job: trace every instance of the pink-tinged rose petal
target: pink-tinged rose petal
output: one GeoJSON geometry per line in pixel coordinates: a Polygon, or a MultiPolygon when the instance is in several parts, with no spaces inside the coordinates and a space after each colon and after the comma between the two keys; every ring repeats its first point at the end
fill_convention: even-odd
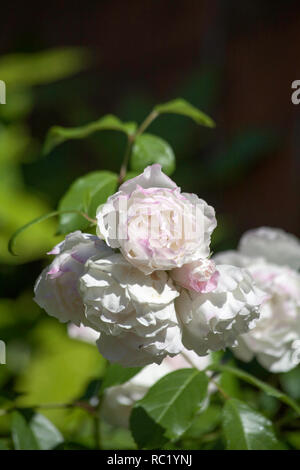
{"type": "Polygon", "coordinates": [[[180,268],[176,268],[171,271],[171,276],[176,283],[182,287],[196,292],[203,293],[207,293],[213,291],[217,286],[219,277],[219,273],[216,269],[215,263],[209,259],[200,259],[200,260],[187,264],[180,268]]]}
{"type": "Polygon", "coordinates": [[[58,277],[58,276],[62,274],[62,272],[59,268],[58,266],[54,266],[48,271],[48,275],[50,279],[54,279],[58,277]]]}
{"type": "Polygon", "coordinates": [[[57,245],[50,251],[46,253],[48,254],[46,255],[56,255],[60,253],[60,249],[61,243],[57,245]]]}
{"type": "Polygon", "coordinates": [[[178,187],[175,182],[171,180],[168,176],[163,173],[161,169],[161,165],[157,164],[153,164],[153,165],[146,167],[143,173],[134,178],[131,179],[122,184],[119,189],[122,193],[129,194],[133,191],[139,186],[145,189],[152,188],[166,188],[173,189],[178,187]]]}
{"type": "Polygon", "coordinates": [[[191,279],[190,284],[191,288],[197,292],[202,293],[207,293],[211,292],[217,287],[220,274],[216,270],[208,281],[196,281],[193,279],[191,279]]]}

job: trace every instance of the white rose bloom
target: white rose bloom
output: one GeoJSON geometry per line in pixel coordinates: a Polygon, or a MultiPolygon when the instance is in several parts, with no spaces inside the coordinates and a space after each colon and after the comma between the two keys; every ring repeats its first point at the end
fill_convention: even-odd
{"type": "Polygon", "coordinates": [[[250,257],[262,257],[269,262],[279,265],[288,266],[293,269],[298,270],[300,267],[300,243],[297,237],[291,234],[287,233],[280,229],[276,229],[267,227],[263,227],[247,231],[242,237],[239,244],[239,252],[250,257]]]}
{"type": "MultiPolygon", "coordinates": [[[[154,364],[149,365],[126,383],[108,388],[105,393],[101,408],[101,414],[107,422],[114,426],[127,428],[129,425],[129,419],[132,408],[134,404],[145,396],[151,386],[164,376],[172,371],[183,368],[190,368],[191,364],[185,358],[181,353],[174,357],[166,357],[160,365],[154,364]]],[[[199,357],[192,351],[183,350],[185,355],[198,369],[203,370],[210,364],[211,360],[210,356],[199,357]]]]}
{"type": "Polygon", "coordinates": [[[247,268],[255,280],[257,285],[267,293],[267,297],[261,308],[261,315],[254,329],[239,337],[238,346],[232,350],[238,358],[245,361],[249,361],[255,356],[261,365],[272,372],[286,372],[300,363],[300,275],[296,270],[300,265],[300,245],[298,240],[290,234],[285,234],[282,230],[267,228],[248,231],[241,239],[238,251],[230,251],[218,254],[215,258],[216,262],[230,263],[247,268]]]}
{"type": "Polygon", "coordinates": [[[209,248],[211,234],[216,226],[215,210],[194,194],[182,193],[175,183],[161,171],[161,165],[155,164],[146,168],[142,174],[122,184],[118,192],[108,198],[107,202],[98,208],[97,214],[98,226],[98,234],[113,248],[119,248],[123,255],[128,261],[146,274],[149,274],[156,270],[169,270],[208,256],[210,252],[209,248]]]}
{"type": "Polygon", "coordinates": [[[191,349],[200,355],[204,355],[211,351],[221,350],[236,343],[237,336],[255,326],[255,321],[259,316],[259,307],[265,295],[262,291],[255,286],[252,278],[246,270],[227,265],[217,265],[219,276],[217,287],[213,291],[201,294],[184,288],[175,303],[178,316],[181,320],[182,326],[182,342],[187,349],[191,349]]]}
{"type": "Polygon", "coordinates": [[[62,322],[66,322],[71,321],[77,325],[86,321],[84,313],[84,307],[78,289],[78,280],[84,269],[84,264],[90,257],[95,256],[99,257],[111,251],[102,240],[95,236],[77,231],[66,236],[65,240],[57,245],[49,254],[56,255],[52,263],[43,270],[36,282],[34,290],[35,294],[34,301],[50,315],[56,317],[62,322]]]}
{"type": "Polygon", "coordinates": [[[101,333],[97,343],[100,353],[110,361],[119,363],[125,366],[140,366],[155,362],[160,363],[166,355],[174,355],[181,351],[181,333],[174,306],[174,300],[179,294],[168,274],[162,270],[147,276],[127,262],[121,254],[114,253],[100,259],[96,259],[87,261],[84,274],[80,280],[80,289],[86,309],[85,314],[87,319],[92,326],[101,333]]]}
{"type": "Polygon", "coordinates": [[[99,332],[95,330],[94,329],[83,325],[77,326],[73,323],[69,323],[67,328],[69,337],[75,339],[82,341],[87,343],[96,345],[96,342],[99,337],[99,332]]]}

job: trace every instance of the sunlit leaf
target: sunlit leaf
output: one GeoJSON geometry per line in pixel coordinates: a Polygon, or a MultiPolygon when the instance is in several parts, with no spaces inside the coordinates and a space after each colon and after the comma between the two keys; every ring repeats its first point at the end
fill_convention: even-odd
{"type": "Polygon", "coordinates": [[[111,115],[106,115],[98,120],[79,127],[68,128],[57,126],[52,127],[48,132],[43,149],[43,154],[45,155],[52,151],[55,147],[68,140],[82,139],[87,137],[98,131],[109,130],[119,131],[129,135],[133,134],[136,129],[136,124],[133,122],[124,123],[115,116],[111,115]]]}
{"type": "Polygon", "coordinates": [[[183,115],[191,118],[198,124],[208,127],[215,127],[215,123],[211,118],[201,111],[183,99],[176,99],[166,103],[155,106],[154,111],[160,114],[167,113],[183,115]]]}
{"type": "MultiPolygon", "coordinates": [[[[76,180],[71,186],[58,205],[59,211],[77,210],[86,213],[89,217],[93,218],[95,217],[98,206],[106,201],[109,196],[115,192],[117,188],[118,176],[117,174],[107,171],[97,171],[88,174],[76,180]]],[[[59,233],[67,233],[79,229],[83,230],[89,225],[88,221],[82,218],[79,214],[71,213],[66,213],[61,215],[59,222],[59,233]]]]}
{"type": "Polygon", "coordinates": [[[12,437],[15,449],[18,450],[38,450],[39,448],[36,438],[25,418],[21,413],[16,411],[12,413],[12,437]]]}
{"type": "Polygon", "coordinates": [[[228,450],[267,450],[278,449],[279,445],[271,422],[262,415],[251,408],[246,404],[236,399],[229,399],[226,403],[223,410],[223,429],[228,450]]]}
{"type": "Polygon", "coordinates": [[[142,370],[142,367],[135,367],[125,368],[118,364],[109,364],[106,370],[101,388],[101,393],[107,388],[112,386],[119,385],[128,381],[142,370]]]}
{"type": "Polygon", "coordinates": [[[136,138],[132,151],[131,160],[131,169],[137,172],[142,172],[146,166],[156,163],[161,164],[164,172],[169,175],[172,174],[175,169],[175,156],[172,147],[164,140],[159,137],[147,133],[141,135],[136,138]]]}
{"type": "Polygon", "coordinates": [[[34,435],[38,445],[39,449],[44,450],[49,450],[55,447],[63,442],[63,437],[59,430],[42,414],[36,413],[29,422],[30,428],[34,435]]]}
{"type": "Polygon", "coordinates": [[[166,375],[153,385],[143,399],[142,399],[135,404],[130,420],[132,433],[136,441],[140,446],[157,445],[157,442],[153,443],[153,431],[157,432],[156,441],[158,435],[162,445],[166,439],[170,440],[177,439],[187,430],[195,416],[203,404],[207,392],[208,380],[205,373],[195,369],[181,369],[166,375]],[[144,435],[141,443],[141,435],[144,435]],[[162,428],[164,431],[163,436],[162,434],[162,428]]]}

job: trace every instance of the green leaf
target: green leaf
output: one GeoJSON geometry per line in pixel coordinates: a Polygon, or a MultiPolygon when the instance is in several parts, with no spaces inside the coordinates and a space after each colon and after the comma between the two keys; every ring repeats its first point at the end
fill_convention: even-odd
{"type": "Polygon", "coordinates": [[[205,373],[194,369],[181,369],[166,375],[155,384],[150,389],[143,399],[137,402],[133,409],[130,422],[132,433],[137,443],[140,443],[139,435],[143,434],[143,446],[151,444],[153,440],[153,429],[154,425],[150,426],[151,419],[156,425],[158,433],[162,444],[164,443],[162,438],[166,438],[170,440],[177,439],[187,430],[196,414],[202,406],[207,393],[208,379],[205,373]],[[164,428],[164,435],[158,431],[160,428],[164,428]],[[140,419],[142,414],[141,409],[144,411],[144,419],[140,419]],[[148,420],[148,426],[142,423],[148,420]],[[149,417],[145,419],[146,414],[149,417]]]}
{"type": "Polygon", "coordinates": [[[89,224],[89,221],[83,219],[79,214],[66,212],[73,210],[85,212],[90,217],[94,218],[95,217],[98,206],[106,201],[109,196],[117,190],[118,175],[108,171],[95,171],[97,172],[92,172],[76,180],[71,186],[59,203],[59,211],[63,211],[67,213],[60,215],[59,226],[59,233],[64,234],[79,229],[83,230],[87,228],[89,224]]]}
{"type": "Polygon", "coordinates": [[[118,364],[109,364],[106,370],[101,387],[100,392],[101,394],[107,388],[112,386],[119,385],[128,381],[142,370],[142,367],[135,367],[125,368],[118,364]]]}
{"type": "Polygon", "coordinates": [[[272,423],[262,415],[251,408],[246,404],[236,399],[231,399],[226,402],[223,411],[223,429],[228,450],[271,450],[279,448],[279,442],[278,442],[273,429],[272,423]]]}
{"type": "Polygon", "coordinates": [[[133,146],[131,157],[131,170],[138,172],[142,172],[146,166],[156,163],[161,164],[164,172],[169,175],[173,173],[175,169],[175,156],[172,148],[168,143],[159,137],[146,133],[137,137],[133,146]]]}
{"type": "Polygon", "coordinates": [[[48,450],[52,449],[63,442],[64,438],[60,432],[44,415],[38,413],[33,416],[30,422],[30,428],[33,433],[38,444],[39,449],[44,450],[48,450]]]}
{"type": "Polygon", "coordinates": [[[221,419],[222,407],[218,405],[210,405],[209,407],[196,416],[191,426],[185,433],[183,437],[185,439],[193,438],[195,439],[204,434],[212,432],[216,427],[220,425],[221,419]]]}
{"type": "Polygon", "coordinates": [[[101,387],[102,383],[102,379],[92,379],[88,384],[83,394],[82,393],[78,399],[78,401],[90,401],[93,397],[98,397],[101,387]]]}
{"type": "Polygon", "coordinates": [[[0,77],[7,85],[9,89],[19,87],[28,87],[45,83],[49,83],[69,76],[83,69],[88,64],[88,57],[87,53],[84,49],[76,48],[58,48],[35,53],[20,53],[3,56],[0,60],[0,77]]]}
{"type": "Polygon", "coordinates": [[[39,413],[33,414],[32,410],[24,410],[24,414],[17,411],[13,412],[12,417],[12,438],[16,450],[49,450],[60,444],[64,441],[62,434],[58,430],[46,417],[39,413]]]}
{"type": "Polygon", "coordinates": [[[163,104],[157,105],[153,110],[160,114],[167,113],[183,115],[191,118],[198,124],[208,127],[215,127],[215,123],[211,118],[201,111],[183,99],[176,99],[169,102],[163,104]]]}
{"type": "Polygon", "coordinates": [[[12,413],[12,439],[16,450],[38,450],[39,448],[36,438],[25,418],[22,414],[17,411],[12,413]]]}
{"type": "Polygon", "coordinates": [[[279,400],[288,405],[292,408],[300,415],[300,406],[291,398],[279,390],[267,384],[248,373],[240,369],[230,366],[223,365],[219,365],[215,364],[208,367],[207,369],[215,371],[224,372],[228,372],[234,375],[248,383],[252,385],[257,387],[262,390],[267,394],[279,400]]]}
{"type": "Polygon", "coordinates": [[[163,446],[168,440],[164,435],[166,430],[159,424],[152,419],[148,414],[143,407],[139,406],[135,406],[131,414],[130,419],[130,426],[133,438],[139,449],[148,448],[148,449],[159,448],[163,446]]]}
{"type": "Polygon", "coordinates": [[[55,147],[68,140],[85,138],[98,131],[109,130],[113,130],[122,132],[128,135],[132,135],[136,129],[136,123],[132,122],[124,123],[115,116],[113,115],[106,115],[98,120],[79,127],[70,128],[66,128],[58,126],[51,127],[47,134],[43,150],[43,154],[45,155],[52,151],[55,147]]]}

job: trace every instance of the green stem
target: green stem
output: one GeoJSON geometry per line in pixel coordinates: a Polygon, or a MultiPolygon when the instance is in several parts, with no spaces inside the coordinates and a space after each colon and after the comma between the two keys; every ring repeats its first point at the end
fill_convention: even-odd
{"type": "Polygon", "coordinates": [[[134,141],[134,136],[128,136],[128,140],[127,144],[123,161],[121,166],[118,183],[119,183],[120,186],[122,184],[124,180],[126,175],[127,169],[128,164],[131,153],[132,148],[134,141]]]}
{"type": "MultiPolygon", "coordinates": [[[[221,387],[212,377],[208,376],[209,381],[213,383],[216,387],[222,396],[222,397],[226,399],[226,400],[230,398],[227,394],[221,387]]],[[[200,370],[197,366],[192,360],[186,353],[182,351],[181,354],[185,359],[192,367],[197,369],[200,370]]]]}
{"type": "Polygon", "coordinates": [[[6,409],[0,410],[0,416],[8,414],[16,410],[20,410],[24,409],[25,410],[29,408],[36,409],[68,409],[77,407],[83,409],[93,415],[97,414],[96,413],[96,407],[94,407],[88,403],[87,402],[79,401],[75,401],[77,402],[67,403],[57,403],[43,404],[35,405],[27,407],[14,406],[10,408],[6,409]]]}
{"type": "Polygon", "coordinates": [[[222,388],[217,381],[216,381],[212,378],[210,377],[209,379],[211,383],[213,383],[218,390],[222,397],[226,400],[230,399],[229,395],[227,395],[227,394],[222,388]]]}
{"type": "Polygon", "coordinates": [[[129,135],[123,161],[120,169],[119,178],[119,185],[121,185],[125,179],[128,165],[133,145],[137,137],[141,135],[158,115],[159,115],[159,113],[153,110],[145,119],[141,124],[137,130],[134,135],[129,135]]]}
{"type": "Polygon", "coordinates": [[[35,224],[46,220],[52,217],[67,213],[75,213],[81,216],[87,220],[94,225],[98,221],[94,219],[89,217],[88,215],[81,211],[77,210],[57,210],[44,215],[37,218],[31,221],[25,225],[21,227],[13,234],[8,243],[8,250],[12,255],[16,256],[16,253],[14,251],[14,244],[17,237],[25,230],[35,224]]]}
{"type": "Polygon", "coordinates": [[[152,122],[159,114],[158,112],[153,110],[145,119],[137,130],[135,134],[135,138],[142,134],[146,129],[152,122]]]}

